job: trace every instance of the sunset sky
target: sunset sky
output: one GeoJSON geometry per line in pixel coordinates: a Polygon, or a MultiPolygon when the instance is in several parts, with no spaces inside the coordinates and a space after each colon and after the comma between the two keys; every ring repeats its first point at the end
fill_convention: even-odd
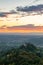
{"type": "Polygon", "coordinates": [[[9,32],[13,33],[11,32],[16,33],[25,33],[36,32],[40,33],[38,32],[43,32],[43,0],[0,0],[0,33],[9,33],[9,32]]]}

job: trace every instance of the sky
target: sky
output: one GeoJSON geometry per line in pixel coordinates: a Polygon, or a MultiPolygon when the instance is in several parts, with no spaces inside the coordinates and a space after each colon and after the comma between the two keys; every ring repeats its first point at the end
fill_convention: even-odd
{"type": "Polygon", "coordinates": [[[0,0],[0,33],[7,33],[11,32],[12,34],[12,32],[17,33],[25,33],[36,32],[40,32],[38,33],[43,32],[43,0],[0,0]]]}

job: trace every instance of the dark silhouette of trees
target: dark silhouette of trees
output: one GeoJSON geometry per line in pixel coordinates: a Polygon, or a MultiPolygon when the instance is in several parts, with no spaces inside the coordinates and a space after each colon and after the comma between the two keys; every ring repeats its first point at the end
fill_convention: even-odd
{"type": "Polygon", "coordinates": [[[25,44],[20,46],[20,47],[15,49],[15,48],[12,49],[8,51],[2,56],[0,56],[0,65],[43,65],[43,57],[42,53],[38,51],[40,51],[40,49],[39,49],[35,46],[33,44],[27,43],[25,44]],[[41,54],[42,56],[40,56],[41,54]]]}

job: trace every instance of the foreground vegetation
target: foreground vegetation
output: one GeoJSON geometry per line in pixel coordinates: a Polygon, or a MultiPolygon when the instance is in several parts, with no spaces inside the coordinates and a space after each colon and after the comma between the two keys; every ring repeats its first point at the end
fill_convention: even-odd
{"type": "MultiPolygon", "coordinates": [[[[39,48],[35,47],[33,44],[27,43],[23,45],[22,45],[18,48],[14,48],[10,50],[6,51],[6,53],[4,53],[1,55],[0,56],[0,65],[43,65],[43,51],[39,48]]],[[[1,53],[2,53],[2,52],[1,51],[1,53]]]]}

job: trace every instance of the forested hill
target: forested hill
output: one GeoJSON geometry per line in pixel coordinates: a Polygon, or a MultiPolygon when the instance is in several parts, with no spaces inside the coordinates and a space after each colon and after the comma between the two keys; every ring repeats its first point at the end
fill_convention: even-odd
{"type": "Polygon", "coordinates": [[[41,49],[37,47],[32,44],[28,43],[27,43],[23,45],[22,45],[18,48],[12,48],[12,49],[5,52],[3,53],[2,51],[0,54],[2,53],[2,55],[0,55],[0,65],[43,65],[43,50],[41,50],[41,49]]]}

